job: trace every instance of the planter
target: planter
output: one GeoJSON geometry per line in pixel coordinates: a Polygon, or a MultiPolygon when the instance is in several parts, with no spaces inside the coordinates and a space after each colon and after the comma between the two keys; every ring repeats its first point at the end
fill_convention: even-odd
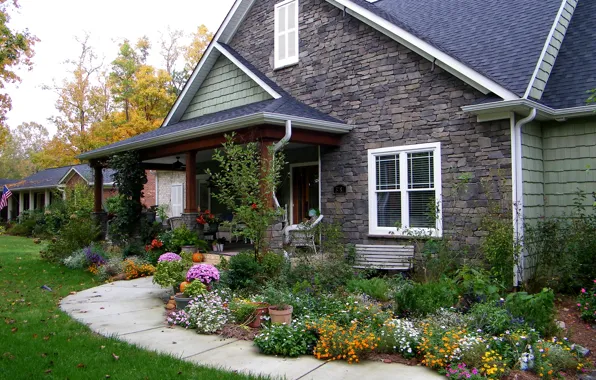
{"type": "Polygon", "coordinates": [[[213,252],[217,252],[218,250],[218,245],[216,244],[214,245],[212,245],[212,250],[213,252]]]}
{"type": "Polygon", "coordinates": [[[193,298],[184,297],[183,293],[179,293],[174,296],[174,299],[176,303],[176,308],[179,310],[183,310],[188,304],[191,300],[193,298]]]}
{"type": "Polygon", "coordinates": [[[184,253],[189,253],[191,254],[195,252],[196,251],[196,247],[193,245],[186,245],[181,247],[181,252],[184,253]]]}
{"type": "Polygon", "coordinates": [[[262,317],[266,315],[268,311],[268,307],[266,303],[260,303],[255,310],[254,314],[253,312],[254,319],[247,325],[252,328],[257,328],[261,327],[261,323],[262,317]]]}
{"type": "Polygon", "coordinates": [[[145,216],[147,220],[150,224],[153,224],[156,220],[156,212],[152,211],[147,211],[145,214],[145,216]]]}
{"type": "Polygon", "coordinates": [[[288,309],[279,310],[272,306],[271,305],[268,309],[271,320],[272,323],[283,324],[291,325],[293,308],[291,305],[288,309]]]}
{"type": "Polygon", "coordinates": [[[218,242],[217,246],[217,250],[220,252],[223,252],[224,250],[224,245],[223,243],[219,244],[218,242]]]}

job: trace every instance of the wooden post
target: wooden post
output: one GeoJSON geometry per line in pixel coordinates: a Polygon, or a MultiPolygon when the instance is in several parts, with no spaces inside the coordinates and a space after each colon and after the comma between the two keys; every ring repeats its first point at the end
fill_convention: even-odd
{"type": "Polygon", "coordinates": [[[45,190],[44,199],[44,206],[46,207],[50,206],[50,190],[48,189],[45,190]]]}
{"type": "Polygon", "coordinates": [[[196,150],[186,152],[186,172],[185,170],[186,178],[186,202],[185,213],[197,213],[196,186],[196,150]]]}
{"type": "Polygon", "coordinates": [[[94,212],[99,213],[103,212],[102,200],[103,196],[103,172],[101,166],[95,166],[94,169],[94,212]]]}

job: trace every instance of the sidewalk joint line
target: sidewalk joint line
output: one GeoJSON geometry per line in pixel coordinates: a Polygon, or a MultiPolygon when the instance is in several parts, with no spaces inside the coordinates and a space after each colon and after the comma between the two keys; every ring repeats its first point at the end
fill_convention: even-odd
{"type": "Polygon", "coordinates": [[[238,339],[234,339],[233,341],[226,343],[223,344],[219,346],[208,349],[205,350],[192,355],[187,356],[183,356],[182,359],[187,359],[191,357],[195,356],[211,351],[222,347],[236,342],[240,340],[238,339]]]}
{"type": "Polygon", "coordinates": [[[327,361],[321,364],[313,369],[308,371],[308,372],[294,379],[294,380],[298,380],[302,379],[306,376],[320,368],[328,363],[327,361]]]}

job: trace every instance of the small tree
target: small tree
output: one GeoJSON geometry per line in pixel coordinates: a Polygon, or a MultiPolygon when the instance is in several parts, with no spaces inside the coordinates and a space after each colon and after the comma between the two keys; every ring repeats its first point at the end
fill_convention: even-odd
{"type": "Polygon", "coordinates": [[[276,218],[281,215],[281,210],[273,207],[272,198],[281,181],[281,171],[284,165],[284,158],[282,152],[274,152],[272,146],[268,147],[266,158],[262,153],[261,143],[253,142],[241,145],[234,142],[234,134],[226,136],[226,141],[221,149],[217,149],[212,158],[219,163],[219,172],[215,173],[207,170],[217,188],[217,192],[213,194],[216,199],[234,212],[235,218],[247,226],[238,234],[253,241],[255,258],[259,259],[259,254],[266,246],[266,237],[267,231],[276,218]]]}

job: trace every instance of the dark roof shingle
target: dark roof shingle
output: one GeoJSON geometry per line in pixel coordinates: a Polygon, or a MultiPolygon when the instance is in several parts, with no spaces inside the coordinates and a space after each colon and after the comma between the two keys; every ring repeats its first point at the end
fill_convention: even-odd
{"type": "MultiPolygon", "coordinates": [[[[82,164],[78,165],[73,165],[42,170],[27,177],[22,180],[13,182],[9,187],[11,190],[15,190],[33,188],[45,188],[57,186],[62,178],[73,168],[77,170],[89,183],[93,182],[93,173],[91,167],[86,164],[82,164]]],[[[114,170],[108,169],[104,169],[104,183],[109,183],[113,182],[112,175],[114,170]]]]}
{"type": "Polygon", "coordinates": [[[350,0],[411,33],[520,96],[525,92],[559,8],[562,0],[485,0],[382,0],[372,3],[362,0],[350,0]]]}
{"type": "Polygon", "coordinates": [[[596,88],[596,29],[595,25],[596,15],[596,0],[580,0],[573,16],[568,30],[542,97],[541,101],[548,106],[555,108],[566,108],[586,105],[586,101],[589,96],[588,90],[596,88]]]}

